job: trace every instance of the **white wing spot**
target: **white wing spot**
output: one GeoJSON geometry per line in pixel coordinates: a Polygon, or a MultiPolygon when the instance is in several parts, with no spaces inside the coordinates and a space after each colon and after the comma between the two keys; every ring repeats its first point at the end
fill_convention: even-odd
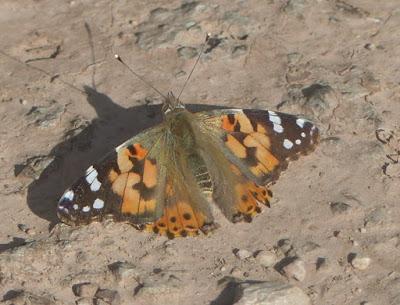
{"type": "Polygon", "coordinates": [[[95,200],[93,204],[93,208],[98,209],[102,209],[104,206],[104,201],[98,198],[96,199],[95,200]]]}
{"type": "Polygon", "coordinates": [[[274,123],[273,126],[274,131],[276,131],[278,133],[282,133],[284,129],[283,128],[281,125],[277,124],[274,123]]]}
{"type": "Polygon", "coordinates": [[[97,170],[93,168],[93,170],[88,173],[86,177],[86,182],[87,180],[88,184],[92,184],[92,183],[96,178],[98,174],[97,170]]]}
{"type": "Polygon", "coordinates": [[[83,212],[89,212],[90,211],[90,207],[88,206],[84,206],[82,209],[83,212]]]}
{"type": "Polygon", "coordinates": [[[72,206],[74,210],[78,210],[79,207],[78,204],[75,204],[72,206]]]}
{"type": "Polygon", "coordinates": [[[101,184],[97,178],[95,178],[92,183],[91,182],[90,189],[94,192],[95,192],[99,190],[101,186],[101,184]]]}
{"type": "Polygon", "coordinates": [[[293,142],[289,141],[291,140],[285,139],[283,143],[283,146],[287,149],[291,149],[293,146],[293,142]]]}
{"type": "Polygon", "coordinates": [[[272,116],[277,116],[277,114],[273,111],[268,111],[269,115],[272,116]]]}
{"type": "Polygon", "coordinates": [[[305,138],[306,136],[306,135],[303,131],[301,134],[301,137],[305,138]]]}
{"type": "Polygon", "coordinates": [[[270,121],[275,124],[279,124],[280,126],[281,122],[281,118],[279,116],[275,115],[270,115],[269,118],[270,121]]]}
{"type": "Polygon", "coordinates": [[[301,128],[303,128],[306,121],[304,119],[300,118],[296,120],[296,124],[301,128]]]}
{"type": "Polygon", "coordinates": [[[94,169],[93,165],[92,167],[91,165],[86,171],[86,175],[90,174],[94,169]]]}
{"type": "Polygon", "coordinates": [[[62,199],[67,199],[65,200],[73,201],[74,196],[74,192],[71,190],[67,190],[69,191],[66,191],[62,197],[62,199]]]}
{"type": "Polygon", "coordinates": [[[298,146],[299,145],[301,144],[301,140],[300,139],[296,139],[295,142],[298,146]]]}

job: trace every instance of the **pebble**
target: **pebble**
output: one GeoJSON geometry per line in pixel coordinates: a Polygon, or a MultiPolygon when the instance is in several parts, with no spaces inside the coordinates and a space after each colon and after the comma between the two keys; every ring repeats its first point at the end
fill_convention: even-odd
{"type": "Polygon", "coordinates": [[[289,284],[277,282],[246,282],[236,286],[235,292],[236,298],[240,298],[234,305],[288,305],[292,304],[301,305],[311,305],[311,300],[303,290],[298,287],[289,284]]]}
{"type": "Polygon", "coordinates": [[[278,258],[275,252],[266,250],[262,250],[258,252],[256,256],[256,259],[259,264],[264,267],[271,267],[275,265],[277,263],[278,259],[278,258]]]}
{"type": "Polygon", "coordinates": [[[342,214],[348,211],[351,207],[350,205],[343,202],[331,202],[330,205],[331,212],[335,215],[340,214],[342,214]]]}
{"type": "Polygon", "coordinates": [[[114,290],[106,289],[99,289],[95,295],[96,298],[104,301],[109,304],[113,305],[117,305],[121,303],[120,297],[118,292],[114,290]]]}
{"type": "Polygon", "coordinates": [[[180,57],[182,57],[186,59],[190,59],[196,57],[198,54],[198,52],[196,48],[190,47],[182,47],[178,49],[178,53],[180,57]]]}
{"type": "Polygon", "coordinates": [[[356,255],[351,261],[351,265],[355,268],[359,270],[365,270],[370,266],[372,259],[366,256],[363,256],[356,254],[356,255]]]}
{"type": "Polygon", "coordinates": [[[297,280],[298,281],[304,281],[304,280],[306,276],[306,270],[304,261],[303,261],[299,259],[295,259],[295,260],[282,268],[283,271],[285,275],[289,278],[293,278],[297,280]]]}
{"type": "Polygon", "coordinates": [[[46,128],[53,127],[59,123],[61,115],[63,114],[65,110],[64,106],[59,104],[55,101],[51,101],[51,103],[47,106],[33,106],[30,110],[26,115],[28,121],[32,123],[41,128],[46,128]]]}
{"type": "Polygon", "coordinates": [[[248,49],[247,45],[240,45],[233,47],[232,51],[232,55],[236,57],[236,56],[240,56],[247,53],[248,49]]]}
{"type": "Polygon", "coordinates": [[[364,220],[364,224],[365,226],[372,225],[376,225],[380,223],[384,220],[386,216],[385,209],[382,207],[378,207],[373,210],[366,216],[364,220]]]}
{"type": "Polygon", "coordinates": [[[289,255],[290,252],[293,252],[293,247],[289,239],[282,239],[278,241],[278,246],[280,249],[286,256],[289,255]]]}
{"type": "Polygon", "coordinates": [[[235,252],[235,256],[241,260],[244,260],[249,258],[252,257],[252,253],[249,251],[245,249],[239,249],[235,251],[233,252],[235,252]]]}
{"type": "Polygon", "coordinates": [[[137,293],[137,295],[145,295],[149,296],[156,295],[163,295],[173,293],[179,291],[181,291],[182,287],[177,283],[174,281],[162,280],[164,281],[150,281],[144,282],[140,288],[137,293]]]}
{"type": "Polygon", "coordinates": [[[100,287],[96,284],[92,283],[78,283],[80,284],[73,285],[72,289],[74,294],[79,297],[86,298],[93,298],[98,290],[99,288],[100,287]]]}
{"type": "Polygon", "coordinates": [[[329,266],[327,258],[323,257],[318,257],[316,263],[316,270],[318,271],[322,271],[328,269],[328,265],[329,266]]]}
{"type": "Polygon", "coordinates": [[[236,267],[235,267],[231,269],[230,274],[234,277],[239,278],[243,277],[243,271],[236,267]]]}
{"type": "Polygon", "coordinates": [[[19,290],[14,290],[6,293],[3,297],[0,303],[7,305],[56,305],[56,302],[54,297],[49,295],[38,295],[31,293],[27,291],[19,290]]]}
{"type": "Polygon", "coordinates": [[[75,302],[76,305],[94,305],[95,303],[94,304],[94,299],[92,298],[86,297],[82,297],[84,298],[80,298],[77,300],[75,302]]]}
{"type": "Polygon", "coordinates": [[[41,156],[36,156],[26,159],[23,163],[17,164],[14,165],[14,175],[19,177],[23,177],[32,178],[36,180],[40,178],[40,176],[44,170],[48,168],[54,160],[54,157],[50,156],[46,156],[40,155],[41,156]]]}
{"type": "Polygon", "coordinates": [[[118,282],[119,281],[123,281],[131,279],[135,279],[136,280],[138,279],[140,275],[140,271],[136,268],[136,266],[130,263],[126,262],[117,262],[110,264],[108,267],[118,282]]]}

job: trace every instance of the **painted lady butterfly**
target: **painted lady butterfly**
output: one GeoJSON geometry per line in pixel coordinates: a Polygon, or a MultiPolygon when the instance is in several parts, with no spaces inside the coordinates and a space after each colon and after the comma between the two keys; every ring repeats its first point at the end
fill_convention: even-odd
{"type": "Polygon", "coordinates": [[[229,109],[192,113],[186,110],[183,104],[170,93],[163,102],[164,121],[159,125],[138,134],[118,147],[101,161],[87,169],[86,174],[64,193],[58,203],[58,216],[64,222],[71,225],[79,225],[101,220],[110,215],[116,220],[129,222],[139,228],[145,228],[170,237],[191,235],[195,235],[214,221],[210,211],[210,199],[218,206],[226,217],[232,221],[245,220],[250,221],[254,215],[260,212],[259,202],[268,205],[272,195],[266,185],[276,180],[282,170],[286,169],[288,160],[297,158],[314,150],[319,138],[318,130],[315,125],[306,119],[291,115],[272,111],[237,109],[229,109]]]}

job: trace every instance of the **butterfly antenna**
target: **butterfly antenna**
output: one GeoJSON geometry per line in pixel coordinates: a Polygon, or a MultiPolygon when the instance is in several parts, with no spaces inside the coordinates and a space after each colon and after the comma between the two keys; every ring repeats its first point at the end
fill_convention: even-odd
{"type": "Polygon", "coordinates": [[[144,83],[155,91],[159,94],[165,99],[167,99],[167,97],[157,89],[141,76],[131,69],[122,59],[118,54],[115,54],[114,57],[127,68],[130,72],[144,83]]]}
{"type": "Polygon", "coordinates": [[[192,73],[194,72],[195,68],[201,57],[203,53],[205,45],[206,45],[211,35],[210,34],[209,32],[208,34],[207,32],[205,41],[197,58],[195,63],[192,68],[192,69],[185,82],[177,98],[179,100],[180,97],[186,86],[188,82],[191,77],[192,73]]]}

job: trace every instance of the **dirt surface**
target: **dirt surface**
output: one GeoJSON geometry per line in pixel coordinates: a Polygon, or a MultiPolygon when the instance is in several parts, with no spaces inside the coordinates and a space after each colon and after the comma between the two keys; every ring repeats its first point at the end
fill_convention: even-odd
{"type": "Polygon", "coordinates": [[[398,0],[375,1],[371,0],[207,1],[190,2],[170,1],[100,1],[2,0],[0,4],[0,116],[0,297],[8,304],[91,304],[94,293],[96,304],[232,304],[231,281],[271,281],[290,282],[307,293],[313,304],[400,304],[400,198],[400,121],[400,50],[399,45],[400,9],[398,0]],[[170,240],[138,231],[126,224],[108,222],[75,228],[59,224],[55,213],[57,200],[66,188],[91,164],[117,145],[143,129],[160,122],[160,97],[112,58],[116,52],[132,67],[163,92],[178,92],[193,64],[206,32],[212,33],[212,39],[181,99],[187,104],[266,109],[305,114],[321,128],[321,142],[315,152],[292,163],[273,187],[274,199],[272,206],[250,223],[233,224],[219,217],[220,228],[211,235],[170,240]],[[270,267],[263,266],[257,254],[261,249],[277,257],[270,267]],[[306,276],[292,276],[298,265],[306,276]],[[292,265],[293,258],[301,259],[302,264],[292,265]]]}

